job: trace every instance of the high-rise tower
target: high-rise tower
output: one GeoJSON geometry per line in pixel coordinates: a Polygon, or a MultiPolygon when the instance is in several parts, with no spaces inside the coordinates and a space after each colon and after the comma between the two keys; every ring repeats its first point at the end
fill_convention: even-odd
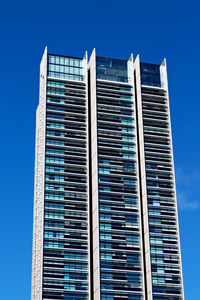
{"type": "Polygon", "coordinates": [[[165,59],[161,65],[141,63],[138,57],[133,61],[133,55],[127,60],[109,58],[97,56],[94,50],[88,63],[86,53],[84,57],[80,58],[51,54],[45,50],[40,69],[40,100],[37,112],[36,135],[35,185],[32,282],[32,300],[53,299],[95,299],[111,300],[122,299],[145,300],[184,300],[175,185],[166,66],[165,59]]]}
{"type": "Polygon", "coordinates": [[[46,49],[41,63],[40,78],[40,102],[37,110],[36,143],[35,186],[34,221],[33,246],[32,299],[89,299],[89,266],[90,262],[89,253],[89,207],[88,202],[89,198],[88,181],[88,153],[87,86],[87,55],[83,58],[75,58],[48,54],[46,49]]]}

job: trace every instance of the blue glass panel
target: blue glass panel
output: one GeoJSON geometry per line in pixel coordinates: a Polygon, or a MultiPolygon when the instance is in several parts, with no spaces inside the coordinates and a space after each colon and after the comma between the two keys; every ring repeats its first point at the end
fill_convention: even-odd
{"type": "Polygon", "coordinates": [[[141,84],[151,86],[155,86],[159,87],[161,86],[160,73],[160,65],[147,63],[140,63],[141,77],[141,84]]]}
{"type": "Polygon", "coordinates": [[[128,61],[124,60],[109,58],[96,56],[96,66],[97,78],[100,79],[114,81],[124,82],[128,82],[128,75],[127,62],[128,61]]]}

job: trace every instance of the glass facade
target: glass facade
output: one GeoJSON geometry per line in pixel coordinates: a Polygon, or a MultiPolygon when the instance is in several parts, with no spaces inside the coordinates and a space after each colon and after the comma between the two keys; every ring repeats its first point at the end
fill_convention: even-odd
{"type": "Polygon", "coordinates": [[[163,88],[152,89],[145,84],[142,88],[142,107],[143,119],[144,143],[147,195],[147,199],[149,223],[149,230],[150,250],[153,294],[153,299],[167,300],[168,299],[181,299],[182,292],[182,288],[180,262],[178,242],[177,217],[174,181],[173,162],[171,147],[171,142],[167,94],[163,88]]]}
{"type": "Polygon", "coordinates": [[[125,60],[110,58],[97,56],[96,59],[96,70],[97,78],[100,79],[111,81],[128,82],[128,78],[127,61],[125,60]]]}
{"type": "Polygon", "coordinates": [[[49,54],[48,57],[48,71],[47,75],[50,77],[60,78],[65,79],[78,80],[83,81],[84,79],[84,74],[83,61],[82,59],[69,57],[63,56],[53,55],[49,54]]]}
{"type": "Polygon", "coordinates": [[[141,84],[143,85],[159,87],[161,86],[160,65],[155,64],[145,63],[141,62],[140,64],[141,76],[141,84]]]}
{"type": "Polygon", "coordinates": [[[46,102],[46,144],[45,167],[45,187],[44,210],[44,234],[43,267],[43,299],[88,299],[88,220],[87,197],[87,146],[86,137],[87,133],[86,116],[86,86],[84,79],[83,60],[81,59],[64,57],[60,56],[48,55],[46,102]]]}
{"type": "Polygon", "coordinates": [[[160,65],[140,62],[138,56],[134,62],[132,54],[129,60],[116,59],[97,56],[94,49],[88,64],[86,54],[84,58],[80,58],[50,54],[46,49],[41,63],[40,78],[40,102],[37,110],[34,213],[32,284],[32,300],[52,299],[67,300],[184,300],[175,185],[166,67],[165,61],[160,65]]]}
{"type": "MultiPolygon", "coordinates": [[[[97,56],[97,135],[98,169],[99,226],[100,240],[100,296],[102,300],[127,299],[143,299],[142,276],[142,270],[140,226],[140,217],[138,211],[139,200],[138,199],[138,180],[136,150],[136,140],[133,89],[131,85],[121,83],[125,81],[123,76],[120,82],[120,77],[112,75],[112,83],[105,82],[99,79],[98,68],[103,65],[97,56]]],[[[127,74],[127,62],[118,61],[116,65],[126,67],[125,73],[127,74]]],[[[110,73],[115,74],[115,64],[109,63],[110,73]]]]}

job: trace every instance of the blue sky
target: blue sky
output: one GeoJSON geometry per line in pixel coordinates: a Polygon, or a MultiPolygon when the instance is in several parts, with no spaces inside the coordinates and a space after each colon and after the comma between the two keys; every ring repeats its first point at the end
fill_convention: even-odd
{"type": "Polygon", "coordinates": [[[191,300],[199,300],[199,277],[200,257],[199,253],[200,241],[199,235],[200,219],[200,157],[199,153],[200,143],[199,123],[200,103],[199,91],[200,75],[200,38],[199,3],[194,1],[129,1],[125,0],[121,1],[65,1],[8,1],[2,0],[0,4],[1,68],[0,76],[1,88],[1,171],[0,175],[1,189],[1,215],[0,219],[1,237],[0,258],[1,262],[0,281],[0,299],[13,300],[30,300],[31,284],[32,226],[34,158],[35,113],[38,102],[39,86],[39,64],[45,46],[48,45],[49,51],[61,54],[77,56],[83,56],[86,49],[90,53],[95,46],[98,55],[122,58],[128,59],[132,51],[135,57],[139,52],[142,61],[162,63],[163,57],[167,57],[169,87],[177,188],[185,293],[185,298],[191,300]]]}

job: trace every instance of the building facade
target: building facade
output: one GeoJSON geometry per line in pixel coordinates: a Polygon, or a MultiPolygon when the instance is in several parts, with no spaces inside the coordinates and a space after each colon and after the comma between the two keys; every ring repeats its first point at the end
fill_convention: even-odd
{"type": "Polygon", "coordinates": [[[49,54],[46,47],[40,67],[40,101],[37,109],[36,128],[35,181],[33,238],[32,288],[32,300],[53,299],[67,299],[72,300],[91,299],[115,300],[120,299],[143,300],[184,300],[175,182],[166,65],[166,61],[159,65],[140,62],[138,55],[134,62],[133,55],[127,60],[96,56],[95,48],[88,62],[87,51],[83,58],[49,54]]]}

